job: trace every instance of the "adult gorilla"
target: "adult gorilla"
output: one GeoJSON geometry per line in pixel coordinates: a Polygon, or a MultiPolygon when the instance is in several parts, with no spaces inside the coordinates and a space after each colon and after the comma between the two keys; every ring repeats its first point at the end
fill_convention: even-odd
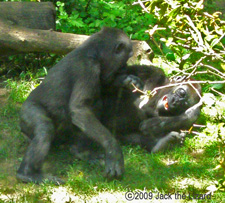
{"type": "MultiPolygon", "coordinates": [[[[201,86],[198,84],[173,86],[158,90],[156,95],[149,99],[148,103],[144,105],[140,110],[139,106],[141,101],[139,92],[133,93],[125,88],[120,88],[116,97],[115,96],[107,97],[104,101],[104,114],[102,118],[103,124],[112,131],[114,132],[118,139],[133,144],[138,144],[147,149],[148,151],[153,152],[161,151],[167,148],[172,142],[180,142],[183,137],[183,134],[178,132],[182,129],[188,129],[197,119],[200,113],[200,106],[196,105],[200,99],[199,94],[201,94],[201,86]]],[[[128,66],[128,70],[127,73],[138,77],[144,82],[144,90],[152,90],[156,87],[172,84],[165,75],[162,70],[153,66],[143,66],[136,65],[132,66],[128,66]]]]}
{"type": "Polygon", "coordinates": [[[50,148],[52,142],[56,140],[63,140],[66,136],[69,140],[78,133],[82,132],[88,137],[100,144],[105,151],[105,169],[106,175],[110,178],[120,178],[124,171],[124,163],[122,151],[119,145],[108,129],[98,120],[101,116],[103,91],[107,92],[106,90],[113,82],[116,76],[126,65],[127,60],[132,54],[132,45],[130,39],[120,30],[113,28],[105,28],[93,35],[78,48],[70,53],[51,69],[43,82],[32,92],[24,103],[21,110],[21,122],[20,124],[22,132],[30,138],[31,142],[27,150],[19,169],[17,173],[17,178],[25,182],[40,182],[47,178],[56,183],[61,183],[61,180],[55,177],[45,177],[41,172],[41,168],[50,148]]]}

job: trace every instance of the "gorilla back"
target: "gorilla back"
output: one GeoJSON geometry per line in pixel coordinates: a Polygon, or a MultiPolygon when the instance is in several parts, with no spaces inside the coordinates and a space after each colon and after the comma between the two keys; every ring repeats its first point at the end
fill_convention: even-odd
{"type": "Polygon", "coordinates": [[[32,92],[23,105],[21,111],[21,120],[20,124],[22,132],[30,138],[31,142],[24,157],[17,174],[17,178],[25,182],[40,182],[47,178],[56,183],[60,184],[61,180],[55,177],[45,177],[41,172],[41,168],[50,148],[52,142],[60,136],[69,136],[62,132],[71,132],[73,137],[77,133],[82,132],[90,138],[96,141],[105,149],[106,159],[106,167],[105,171],[108,178],[119,178],[123,174],[124,168],[124,164],[122,152],[120,147],[107,128],[104,127],[98,119],[100,115],[102,107],[102,90],[107,88],[111,84],[116,76],[122,69],[125,65],[128,59],[132,54],[132,45],[130,39],[120,30],[113,28],[103,28],[101,31],[93,35],[78,48],[70,53],[51,69],[43,82],[32,92]]]}

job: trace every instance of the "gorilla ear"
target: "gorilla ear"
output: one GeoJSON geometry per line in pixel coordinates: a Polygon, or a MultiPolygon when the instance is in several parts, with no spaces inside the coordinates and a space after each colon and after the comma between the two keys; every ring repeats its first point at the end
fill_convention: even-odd
{"type": "Polygon", "coordinates": [[[120,54],[124,49],[126,46],[125,44],[121,42],[122,43],[117,44],[115,48],[115,52],[116,54],[120,54]]]}

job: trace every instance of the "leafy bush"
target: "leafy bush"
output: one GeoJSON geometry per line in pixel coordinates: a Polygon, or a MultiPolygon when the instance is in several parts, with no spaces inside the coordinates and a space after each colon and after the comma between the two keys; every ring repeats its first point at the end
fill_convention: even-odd
{"type": "Polygon", "coordinates": [[[146,12],[153,13],[158,22],[148,30],[149,35],[160,51],[161,56],[158,56],[153,60],[163,67],[166,67],[168,74],[173,71],[177,72],[176,76],[180,75],[187,80],[191,77],[200,80],[199,83],[203,83],[203,91],[206,92],[212,91],[217,97],[210,93],[205,93],[202,99],[205,105],[202,111],[204,118],[206,127],[202,132],[203,136],[210,136],[209,141],[214,137],[217,141],[219,149],[220,159],[219,167],[223,169],[224,177],[218,183],[219,188],[224,190],[225,186],[225,116],[225,96],[220,92],[224,92],[225,77],[224,73],[225,67],[225,21],[222,21],[219,17],[220,13],[216,12],[212,14],[203,11],[203,1],[193,0],[186,1],[182,0],[167,1],[161,0],[156,0],[152,1],[147,1],[143,7],[146,12]]]}
{"type": "Polygon", "coordinates": [[[225,55],[224,51],[225,37],[225,21],[222,21],[219,17],[219,11],[211,15],[203,11],[203,1],[193,0],[186,1],[180,0],[171,1],[155,0],[146,2],[146,8],[149,12],[154,14],[157,19],[157,24],[148,31],[151,38],[159,38],[162,43],[162,48],[161,53],[163,53],[169,61],[174,61],[178,64],[180,69],[186,69],[200,60],[201,63],[213,66],[220,70],[225,70],[225,55]]]}
{"type": "Polygon", "coordinates": [[[145,31],[149,25],[153,25],[155,22],[154,16],[150,14],[144,13],[139,5],[132,5],[132,1],[126,1],[94,0],[88,0],[90,1],[83,0],[78,1],[70,1],[65,4],[64,2],[60,1],[56,1],[57,9],[57,29],[63,32],[70,32],[80,34],[90,34],[94,33],[102,27],[104,26],[115,27],[122,29],[129,35],[134,39],[148,40],[149,39],[148,35],[145,31]],[[68,4],[71,7],[68,10],[68,4]],[[67,5],[67,8],[64,6],[67,5]]]}

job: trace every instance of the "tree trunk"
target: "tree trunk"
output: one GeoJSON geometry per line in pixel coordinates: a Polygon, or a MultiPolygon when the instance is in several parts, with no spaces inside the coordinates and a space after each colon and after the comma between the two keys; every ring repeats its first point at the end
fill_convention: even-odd
{"type": "Polygon", "coordinates": [[[50,2],[45,2],[41,3],[37,2],[0,2],[0,19],[4,21],[9,25],[15,25],[23,27],[25,27],[33,29],[50,30],[51,29],[55,30],[55,20],[56,14],[54,5],[50,2]]]}
{"type": "Polygon", "coordinates": [[[0,55],[6,55],[19,53],[36,52],[45,52],[61,54],[65,54],[69,52],[75,48],[85,40],[89,36],[81,35],[75,35],[73,34],[56,32],[51,30],[47,30],[31,29],[23,27],[17,26],[12,26],[7,24],[3,21],[0,20],[0,55]]]}
{"type": "MultiPolygon", "coordinates": [[[[5,22],[0,20],[0,55],[8,55],[21,53],[36,52],[44,52],[60,54],[66,54],[76,48],[89,37],[85,35],[80,35],[67,33],[63,33],[57,32],[50,30],[45,30],[31,29],[18,26],[14,26],[6,24],[5,22]]],[[[134,63],[139,59],[143,58],[144,55],[148,54],[151,50],[149,46],[146,42],[142,41],[133,41],[134,52],[134,56],[130,60],[134,63]]]]}

